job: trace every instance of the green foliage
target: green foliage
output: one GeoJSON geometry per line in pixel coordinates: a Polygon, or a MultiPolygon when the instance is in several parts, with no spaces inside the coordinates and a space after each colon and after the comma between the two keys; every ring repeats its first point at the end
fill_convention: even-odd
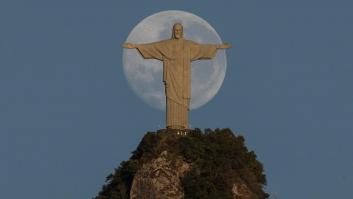
{"type": "Polygon", "coordinates": [[[133,155],[131,159],[136,159],[138,160],[142,158],[142,157],[145,158],[149,159],[153,158],[156,154],[156,146],[159,144],[160,140],[159,136],[154,133],[150,132],[148,132],[143,138],[136,150],[136,151],[133,152],[133,155]]]}
{"type": "Polygon", "coordinates": [[[264,185],[266,182],[262,164],[256,160],[256,156],[254,152],[249,152],[244,143],[244,138],[241,136],[235,136],[230,129],[225,129],[221,130],[217,129],[214,131],[206,129],[204,134],[200,136],[199,134],[191,134],[180,139],[181,146],[180,151],[181,155],[185,158],[187,162],[192,162],[194,165],[192,169],[182,180],[186,198],[200,199],[213,198],[220,198],[224,199],[229,198],[233,198],[231,191],[233,183],[239,181],[239,178],[247,182],[249,188],[256,192],[256,189],[259,189],[258,185],[264,185]]]}
{"type": "Polygon", "coordinates": [[[96,198],[97,199],[129,199],[129,194],[133,179],[134,176],[138,168],[138,161],[136,160],[130,160],[128,161],[123,161],[118,169],[115,169],[115,173],[107,176],[106,181],[107,184],[103,186],[102,190],[96,198]]]}
{"type": "Polygon", "coordinates": [[[204,133],[199,129],[195,129],[186,136],[177,136],[176,133],[171,131],[154,133],[150,132],[146,134],[130,159],[121,163],[120,167],[116,169],[114,174],[109,175],[106,182],[96,199],[128,199],[133,178],[137,170],[145,163],[158,156],[161,152],[166,150],[169,154],[181,157],[187,162],[192,165],[191,169],[181,180],[185,195],[185,199],[229,199],[233,197],[231,192],[233,184],[240,181],[245,182],[251,191],[257,194],[259,198],[267,198],[267,194],[261,189],[266,183],[266,178],[263,172],[263,165],[258,161],[255,153],[247,149],[244,142],[244,137],[240,136],[235,136],[230,129],[205,129],[204,133]]]}

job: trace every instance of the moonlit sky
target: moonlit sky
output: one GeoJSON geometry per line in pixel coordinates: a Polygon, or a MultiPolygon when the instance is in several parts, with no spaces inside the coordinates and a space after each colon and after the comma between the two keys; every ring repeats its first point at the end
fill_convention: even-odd
{"type": "MultiPolygon", "coordinates": [[[[198,16],[188,12],[182,11],[169,10],[156,13],[145,18],[134,27],[125,42],[137,44],[147,43],[170,39],[173,25],[176,23],[182,23],[184,31],[183,34],[184,38],[202,44],[221,44],[222,42],[216,31],[204,20],[198,16]]],[[[166,103],[165,90],[163,80],[163,63],[155,59],[144,59],[136,49],[124,49],[123,54],[123,61],[124,73],[133,91],[147,104],[160,110],[165,110],[166,103]]],[[[192,110],[200,107],[205,104],[215,96],[221,86],[225,76],[226,70],[226,55],[225,50],[217,50],[215,58],[206,60],[198,60],[191,62],[191,96],[190,109],[192,110]]]]}
{"type": "Polygon", "coordinates": [[[153,131],[164,126],[164,113],[148,106],[132,92],[123,74],[121,45],[135,25],[145,17],[163,10],[184,10],[195,14],[210,22],[224,41],[232,44],[233,48],[227,51],[227,73],[220,91],[209,103],[201,108],[191,112],[191,126],[202,128],[229,128],[245,136],[248,147],[256,152],[266,171],[268,182],[267,191],[279,199],[347,199],[353,197],[353,28],[353,2],[348,0],[293,0],[239,0],[189,1],[147,1],[135,0],[123,1],[63,0],[59,1],[37,0],[1,0],[0,7],[0,198],[13,199],[25,198],[32,199],[82,199],[91,198],[97,194],[104,182],[105,178],[122,161],[128,159],[146,131],[153,131]]]}

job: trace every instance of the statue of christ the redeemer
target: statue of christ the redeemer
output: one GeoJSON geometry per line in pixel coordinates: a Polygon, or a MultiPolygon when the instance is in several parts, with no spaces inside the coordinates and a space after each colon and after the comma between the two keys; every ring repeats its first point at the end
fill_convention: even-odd
{"type": "Polygon", "coordinates": [[[188,40],[183,39],[183,27],[180,23],[176,23],[173,27],[171,39],[164,40],[156,42],[144,44],[138,44],[124,43],[122,47],[130,49],[136,48],[145,59],[156,59],[163,62],[163,81],[165,85],[166,105],[166,121],[168,129],[188,129],[188,114],[191,96],[191,71],[190,66],[192,61],[203,59],[211,59],[215,57],[217,49],[225,49],[230,48],[230,44],[201,44],[188,40]]]}

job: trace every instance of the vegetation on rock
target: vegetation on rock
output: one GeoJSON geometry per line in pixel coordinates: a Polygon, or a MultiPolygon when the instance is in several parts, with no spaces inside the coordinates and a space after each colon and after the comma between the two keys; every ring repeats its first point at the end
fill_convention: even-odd
{"type": "Polygon", "coordinates": [[[182,186],[184,190],[185,199],[230,199],[234,198],[234,192],[232,192],[235,183],[243,183],[254,194],[255,198],[263,199],[269,196],[263,191],[263,187],[266,183],[266,177],[265,177],[262,164],[257,160],[254,152],[247,149],[244,142],[244,137],[234,135],[230,129],[206,129],[203,133],[199,128],[191,131],[185,136],[181,136],[172,131],[160,132],[148,132],[143,138],[137,149],[133,153],[132,157],[127,161],[122,162],[119,168],[112,174],[107,177],[106,182],[96,199],[129,199],[129,195],[134,176],[138,170],[144,164],[158,157],[163,151],[167,151],[171,157],[182,157],[184,161],[192,165],[191,169],[181,180],[182,186]]]}

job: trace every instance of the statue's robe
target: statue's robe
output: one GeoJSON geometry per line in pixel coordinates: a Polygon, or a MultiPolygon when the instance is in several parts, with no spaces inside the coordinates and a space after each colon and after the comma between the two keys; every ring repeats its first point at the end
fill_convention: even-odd
{"type": "Polygon", "coordinates": [[[141,55],[146,59],[156,59],[163,62],[163,80],[165,84],[166,104],[166,118],[167,128],[176,129],[188,129],[188,114],[191,96],[191,61],[202,59],[210,59],[214,57],[217,49],[216,45],[204,44],[199,44],[192,41],[181,39],[170,39],[157,42],[137,45],[137,48],[141,55]]]}

